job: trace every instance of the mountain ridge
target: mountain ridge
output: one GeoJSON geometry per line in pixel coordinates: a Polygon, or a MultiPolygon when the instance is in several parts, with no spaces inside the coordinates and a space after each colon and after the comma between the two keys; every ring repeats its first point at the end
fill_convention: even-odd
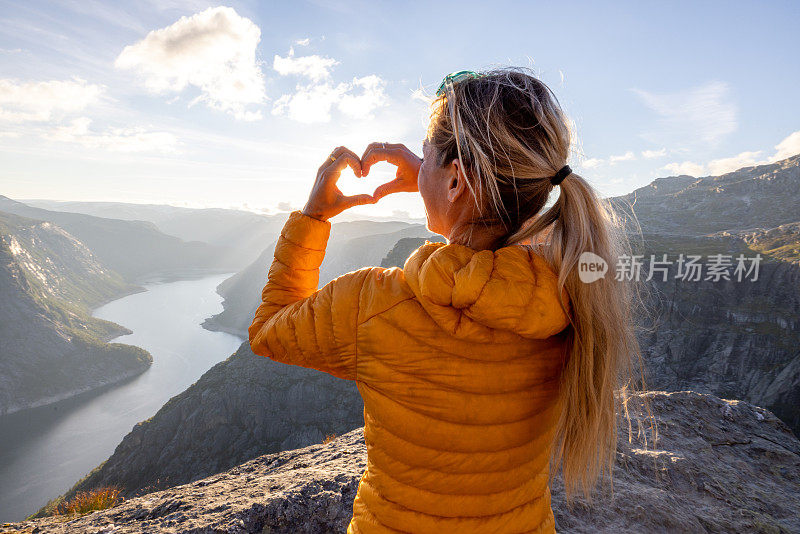
{"type": "Polygon", "coordinates": [[[119,343],[106,343],[111,339],[131,331],[115,323],[92,317],[89,310],[126,294],[142,291],[141,287],[124,281],[120,276],[103,265],[89,249],[72,235],[52,223],[0,212],[0,351],[0,414],[6,414],[51,403],[87,391],[122,381],[146,370],[152,362],[152,356],[142,348],[119,343]]]}

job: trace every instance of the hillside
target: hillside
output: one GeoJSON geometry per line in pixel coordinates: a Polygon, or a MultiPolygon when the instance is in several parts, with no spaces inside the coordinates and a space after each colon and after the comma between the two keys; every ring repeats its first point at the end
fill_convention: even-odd
{"type": "MultiPolygon", "coordinates": [[[[591,504],[580,497],[572,507],[566,507],[559,473],[550,488],[557,532],[568,534],[598,533],[685,532],[726,533],[735,532],[772,533],[800,531],[800,492],[800,442],[771,412],[749,404],[691,392],[648,391],[657,424],[657,437],[647,429],[637,434],[635,427],[629,443],[626,419],[618,415],[618,454],[613,476],[613,494],[600,490],[591,504]]],[[[303,448],[258,456],[233,468],[177,486],[127,500],[114,507],[79,518],[50,517],[3,525],[5,533],[37,532],[60,533],[86,532],[150,533],[161,532],[311,533],[344,532],[351,518],[354,497],[367,460],[363,427],[358,427],[325,444],[310,444],[303,448]]],[[[628,400],[632,419],[644,418],[640,395],[628,400]]]]}
{"type": "Polygon", "coordinates": [[[140,287],[127,283],[117,274],[101,263],[85,245],[56,225],[0,212],[0,415],[52,402],[133,376],[147,370],[152,362],[150,354],[138,347],[105,341],[131,331],[114,323],[91,317],[90,309],[129,293],[140,291],[140,287]]]}
{"type": "Polygon", "coordinates": [[[188,269],[235,270],[238,266],[225,256],[223,249],[200,242],[187,242],[159,231],[152,223],[140,221],[127,221],[66,212],[50,211],[25,205],[0,195],[0,211],[52,223],[62,228],[87,246],[104,265],[122,275],[127,280],[138,284],[146,277],[158,273],[182,271],[188,269]]]}

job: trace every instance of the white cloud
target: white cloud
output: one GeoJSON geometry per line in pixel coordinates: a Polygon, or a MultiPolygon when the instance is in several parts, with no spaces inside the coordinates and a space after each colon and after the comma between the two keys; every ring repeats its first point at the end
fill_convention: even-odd
{"type": "Polygon", "coordinates": [[[771,159],[771,161],[778,161],[800,153],[800,131],[796,131],[788,136],[777,145],[775,146],[776,152],[771,159]]]}
{"type": "Polygon", "coordinates": [[[756,165],[764,162],[758,157],[762,151],[751,151],[749,152],[744,152],[732,157],[713,160],[708,164],[708,170],[710,175],[721,175],[744,167],[756,165]]]}
{"type": "Polygon", "coordinates": [[[677,175],[701,176],[705,174],[704,166],[693,162],[686,161],[681,163],[671,163],[664,166],[664,169],[677,175]]]}
{"type": "Polygon", "coordinates": [[[581,166],[588,169],[595,168],[604,163],[604,159],[594,158],[589,158],[580,163],[581,166]]]}
{"type": "Polygon", "coordinates": [[[141,128],[112,128],[103,133],[95,133],[88,128],[92,120],[84,116],[71,121],[70,125],[53,128],[45,137],[51,140],[80,144],[88,148],[100,148],[117,152],[174,152],[177,139],[171,133],[146,131],[141,128]]]}
{"type": "Polygon", "coordinates": [[[642,134],[652,142],[670,145],[701,142],[710,145],[716,145],[725,137],[737,129],[737,109],[731,98],[728,85],[724,82],[714,81],[685,91],[658,94],[638,89],[633,89],[645,105],[659,115],[658,128],[642,134]]]}
{"type": "Polygon", "coordinates": [[[373,111],[387,102],[385,91],[385,82],[376,75],[370,75],[360,78],[354,78],[352,83],[340,83],[335,86],[328,82],[304,86],[298,85],[295,94],[284,94],[274,103],[272,113],[276,115],[287,115],[290,119],[303,123],[329,122],[331,118],[331,109],[336,106],[344,114],[354,118],[365,119],[371,119],[373,111]],[[360,88],[360,93],[353,93],[360,88]]]}
{"type": "Polygon", "coordinates": [[[205,102],[209,107],[230,113],[241,120],[258,120],[261,116],[260,111],[248,111],[245,106],[262,104],[266,99],[263,74],[256,59],[256,49],[261,37],[261,30],[249,19],[239,16],[233,8],[221,6],[204,10],[189,17],[184,16],[172,25],[151,32],[141,41],[125,47],[114,63],[117,68],[135,70],[142,77],[145,87],[155,93],[180,93],[190,86],[198,88],[201,94],[192,103],[205,102]]]}
{"type": "Polygon", "coordinates": [[[305,39],[300,39],[295,41],[295,45],[296,44],[300,46],[308,46],[310,43],[310,38],[303,38],[305,39]]]}
{"type": "Polygon", "coordinates": [[[334,85],[331,74],[332,68],[340,63],[336,59],[316,55],[295,57],[293,48],[289,49],[288,57],[274,56],[273,68],[281,75],[295,75],[308,78],[311,83],[297,85],[294,93],[283,95],[273,103],[272,115],[285,115],[298,122],[307,123],[330,122],[332,108],[336,107],[345,115],[361,119],[373,118],[372,111],[386,104],[387,98],[385,91],[386,82],[377,75],[371,75],[353,78],[352,82],[342,82],[334,85]]]}
{"type": "Polygon", "coordinates": [[[313,81],[317,81],[329,78],[331,69],[340,62],[332,58],[315,55],[298,57],[294,57],[294,51],[291,47],[287,57],[282,57],[276,54],[273,61],[273,67],[280,75],[300,75],[308,77],[313,81]]]}
{"type": "Polygon", "coordinates": [[[706,165],[691,162],[675,163],[668,164],[663,168],[672,172],[696,176],[705,175],[722,175],[746,167],[773,163],[800,153],[800,131],[796,131],[785,138],[774,147],[776,151],[771,157],[765,158],[760,157],[763,151],[746,151],[732,157],[716,159],[711,161],[706,165]]]}
{"type": "Polygon", "coordinates": [[[665,156],[667,152],[666,148],[663,148],[659,150],[645,150],[641,152],[642,157],[646,159],[652,159],[665,156]]]}
{"type": "Polygon", "coordinates": [[[286,115],[291,119],[303,123],[327,122],[331,120],[330,112],[331,108],[339,99],[346,90],[346,86],[342,84],[336,87],[326,84],[303,87],[299,86],[294,94],[284,94],[273,104],[272,115],[286,115]]]}
{"type": "Polygon", "coordinates": [[[610,156],[609,161],[611,165],[615,164],[621,161],[630,161],[635,159],[635,154],[631,151],[629,151],[624,154],[620,155],[614,155],[610,156]]]}
{"type": "Polygon", "coordinates": [[[84,80],[76,77],[71,80],[58,80],[39,82],[22,82],[11,79],[0,79],[0,120],[17,123],[29,121],[42,122],[57,118],[63,115],[80,111],[98,100],[103,91],[103,87],[88,83],[84,80]]]}
{"type": "Polygon", "coordinates": [[[339,109],[345,114],[352,117],[362,119],[369,119],[372,115],[372,111],[385,104],[387,100],[385,90],[386,82],[376,75],[370,75],[360,78],[354,78],[351,89],[360,88],[361,90],[360,94],[353,94],[349,92],[342,95],[337,104],[339,109]]]}

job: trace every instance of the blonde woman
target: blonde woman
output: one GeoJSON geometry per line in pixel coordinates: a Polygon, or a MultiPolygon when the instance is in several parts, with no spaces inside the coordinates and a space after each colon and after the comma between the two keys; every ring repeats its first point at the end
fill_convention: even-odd
{"type": "Polygon", "coordinates": [[[566,164],[571,142],[567,121],[550,89],[523,68],[504,68],[481,73],[461,72],[446,76],[435,99],[421,159],[401,144],[372,143],[361,156],[339,146],[321,166],[306,206],[290,214],[278,241],[262,299],[248,332],[253,352],[277,361],[317,369],[355,382],[363,400],[368,462],[357,491],[347,532],[473,533],[556,532],[550,492],[551,477],[560,465],[568,498],[581,488],[588,498],[598,477],[610,473],[616,453],[615,389],[628,387],[639,354],[631,320],[631,290],[612,276],[582,284],[577,273],[581,253],[596,253],[611,264],[626,242],[608,205],[566,164]],[[425,205],[428,230],[447,237],[447,243],[427,241],[410,255],[403,268],[366,267],[340,276],[318,290],[319,273],[331,227],[329,218],[355,205],[377,202],[382,196],[399,192],[419,192],[425,205]],[[397,166],[397,177],[368,194],[345,197],[335,185],[341,171],[349,165],[357,176],[367,176],[372,165],[383,160],[397,166]],[[550,208],[544,207],[553,192],[559,195],[550,208]]]}

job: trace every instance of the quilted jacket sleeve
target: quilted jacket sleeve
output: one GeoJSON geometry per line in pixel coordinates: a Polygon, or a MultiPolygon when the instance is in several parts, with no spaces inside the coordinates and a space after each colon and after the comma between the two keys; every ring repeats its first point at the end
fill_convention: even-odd
{"type": "Polygon", "coordinates": [[[248,330],[251,347],[254,353],[284,363],[316,369],[344,379],[356,380],[356,363],[357,353],[356,334],[359,310],[360,292],[371,269],[365,268],[339,276],[318,290],[319,272],[330,233],[331,223],[307,216],[296,210],[290,214],[279,236],[265,287],[262,292],[262,301],[248,330]]]}

